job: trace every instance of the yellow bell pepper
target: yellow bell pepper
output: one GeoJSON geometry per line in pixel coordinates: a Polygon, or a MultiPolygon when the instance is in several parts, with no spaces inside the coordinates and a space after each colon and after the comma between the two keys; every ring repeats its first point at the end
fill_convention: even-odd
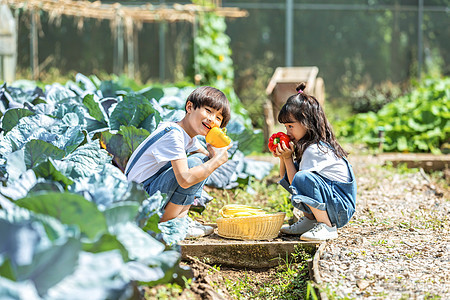
{"type": "Polygon", "coordinates": [[[219,214],[224,218],[241,217],[245,216],[262,215],[267,214],[264,210],[250,206],[245,205],[233,204],[228,204],[224,206],[219,210],[219,214]]]}
{"type": "Polygon", "coordinates": [[[221,129],[218,127],[214,127],[210,129],[205,138],[207,143],[211,144],[213,147],[220,148],[228,146],[231,142],[231,140],[226,134],[226,130],[225,128],[221,129]]]}

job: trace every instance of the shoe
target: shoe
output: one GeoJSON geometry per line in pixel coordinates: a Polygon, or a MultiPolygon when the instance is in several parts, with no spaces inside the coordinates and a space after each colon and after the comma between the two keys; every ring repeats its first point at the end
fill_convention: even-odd
{"type": "Polygon", "coordinates": [[[284,225],[280,230],[282,233],[295,235],[296,234],[302,234],[308,231],[313,228],[316,223],[317,223],[316,220],[311,220],[306,217],[301,217],[297,222],[289,226],[290,225],[284,225]]]}
{"type": "Polygon", "coordinates": [[[206,236],[211,234],[214,232],[214,228],[210,226],[204,225],[200,223],[189,218],[189,222],[188,227],[186,238],[196,238],[206,236]]]}
{"type": "Polygon", "coordinates": [[[301,235],[300,240],[311,241],[322,241],[332,239],[334,239],[338,237],[336,225],[331,227],[323,223],[316,223],[316,225],[310,230],[301,235]]]}

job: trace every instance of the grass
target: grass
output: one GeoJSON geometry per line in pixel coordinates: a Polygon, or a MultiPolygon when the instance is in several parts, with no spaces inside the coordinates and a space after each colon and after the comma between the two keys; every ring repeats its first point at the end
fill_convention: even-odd
{"type": "Polygon", "coordinates": [[[309,281],[308,260],[311,259],[311,254],[299,247],[292,253],[290,258],[286,258],[282,264],[272,270],[264,280],[245,271],[241,274],[240,278],[224,278],[224,282],[228,292],[234,299],[313,299],[317,299],[309,281]]]}
{"type": "Polygon", "coordinates": [[[342,296],[337,294],[328,283],[325,285],[318,286],[318,288],[320,292],[325,294],[329,300],[338,300],[336,299],[343,300],[350,300],[355,299],[347,296],[342,296]]]}
{"type": "Polygon", "coordinates": [[[158,285],[152,288],[144,287],[143,299],[148,300],[152,299],[165,300],[176,299],[182,294],[183,294],[190,298],[194,299],[194,295],[190,290],[190,286],[192,283],[192,279],[185,279],[183,276],[184,283],[184,287],[179,285],[180,284],[172,283],[162,285],[158,285]]]}

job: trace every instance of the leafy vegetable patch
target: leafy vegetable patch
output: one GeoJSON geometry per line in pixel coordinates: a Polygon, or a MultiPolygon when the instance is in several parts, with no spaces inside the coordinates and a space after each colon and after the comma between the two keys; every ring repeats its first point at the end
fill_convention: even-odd
{"type": "MultiPolygon", "coordinates": [[[[139,184],[127,181],[123,171],[132,152],[163,121],[178,120],[184,116],[184,101],[193,88],[153,87],[135,91],[112,82],[104,82],[78,74],[75,82],[69,82],[64,86],[57,84],[47,85],[44,90],[29,84],[9,86],[5,83],[0,88],[0,113],[1,121],[0,144],[0,257],[0,298],[17,299],[67,299],[76,297],[90,299],[115,299],[132,297],[140,285],[152,286],[191,276],[191,271],[179,267],[181,256],[176,245],[167,245],[158,227],[159,209],[165,202],[162,194],[148,195],[139,184]]],[[[248,139],[249,133],[258,140],[262,135],[240,121],[244,116],[234,113],[229,128],[230,135],[235,140],[230,159],[233,168],[226,167],[217,175],[226,177],[230,186],[232,177],[241,184],[256,175],[245,169],[258,170],[257,166],[250,168],[248,163],[243,161],[244,154],[253,151],[250,145],[238,141],[248,139]]],[[[259,170],[271,170],[264,165],[259,170]]],[[[265,172],[258,172],[259,177],[265,172]]]]}
{"type": "Polygon", "coordinates": [[[387,151],[400,152],[430,152],[439,154],[444,145],[450,142],[450,77],[440,79],[428,79],[410,93],[386,105],[376,113],[370,112],[356,115],[347,120],[339,122],[336,126],[337,135],[347,138],[351,141],[363,142],[372,147],[376,147],[380,141],[379,132],[384,131],[383,149],[387,151]]]}

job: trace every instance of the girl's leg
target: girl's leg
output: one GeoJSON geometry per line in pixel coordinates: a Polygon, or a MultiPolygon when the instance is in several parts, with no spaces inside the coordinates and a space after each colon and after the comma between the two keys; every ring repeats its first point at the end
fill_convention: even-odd
{"type": "Polygon", "coordinates": [[[306,214],[304,215],[310,219],[312,219],[315,218],[319,223],[323,223],[331,227],[332,225],[330,220],[328,216],[328,214],[326,210],[320,210],[311,206],[307,204],[306,205],[311,209],[312,213],[312,218],[311,218],[311,214],[304,213],[306,214]]]}
{"type": "Polygon", "coordinates": [[[307,213],[303,211],[304,216],[311,220],[314,220],[315,218],[314,214],[311,213],[307,213]]]}
{"type": "Polygon", "coordinates": [[[292,202],[294,206],[303,211],[305,217],[311,220],[316,220],[317,222],[326,224],[331,226],[332,222],[329,217],[327,210],[327,206],[333,197],[333,193],[331,188],[324,179],[315,173],[304,171],[298,171],[296,174],[290,187],[293,193],[292,202]]]}

